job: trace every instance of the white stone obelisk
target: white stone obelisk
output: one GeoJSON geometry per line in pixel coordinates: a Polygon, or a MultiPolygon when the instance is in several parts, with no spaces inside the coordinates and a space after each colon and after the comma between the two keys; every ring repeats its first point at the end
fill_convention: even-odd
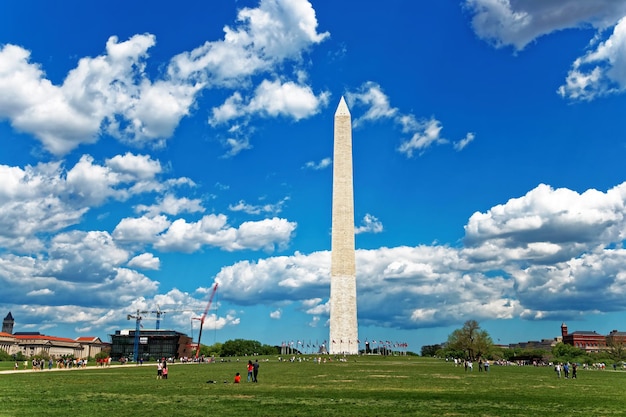
{"type": "Polygon", "coordinates": [[[351,116],[343,96],[335,112],[334,121],[333,191],[332,202],[331,280],[330,291],[330,339],[328,343],[329,353],[337,353],[358,354],[359,343],[358,334],[356,288],[354,213],[351,116]]]}

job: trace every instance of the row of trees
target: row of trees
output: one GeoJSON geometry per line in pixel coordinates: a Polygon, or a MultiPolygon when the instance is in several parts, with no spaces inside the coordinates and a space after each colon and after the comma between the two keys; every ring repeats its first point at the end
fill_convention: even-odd
{"type": "Polygon", "coordinates": [[[229,340],[223,343],[219,343],[219,342],[209,346],[201,345],[200,351],[200,355],[207,357],[211,356],[220,357],[245,356],[264,355],[274,355],[280,352],[279,348],[275,346],[266,345],[254,340],[234,339],[236,340],[229,340]]]}
{"type": "Polygon", "coordinates": [[[476,320],[467,320],[462,328],[455,330],[450,334],[446,343],[442,345],[427,345],[422,347],[421,356],[429,356],[466,358],[474,360],[479,358],[512,360],[520,358],[530,358],[548,361],[577,362],[581,363],[610,362],[616,363],[626,361],[626,347],[620,339],[614,338],[607,338],[607,349],[597,353],[589,353],[583,350],[567,344],[561,343],[556,344],[551,350],[532,348],[523,349],[519,348],[506,348],[496,347],[488,333],[480,327],[476,320]]]}

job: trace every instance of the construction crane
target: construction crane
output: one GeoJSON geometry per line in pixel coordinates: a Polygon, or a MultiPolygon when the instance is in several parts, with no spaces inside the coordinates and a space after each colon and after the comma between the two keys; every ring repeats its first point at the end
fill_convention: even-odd
{"type": "Polygon", "coordinates": [[[143,319],[142,314],[147,314],[149,311],[143,311],[137,310],[136,315],[127,314],[127,320],[136,319],[136,326],[134,338],[134,343],[133,360],[136,364],[138,362],[140,333],[141,321],[143,319]]]}
{"type": "Polygon", "coordinates": [[[167,312],[161,310],[160,306],[157,303],[157,309],[153,311],[150,311],[148,312],[156,315],[156,330],[159,330],[160,326],[160,324],[161,316],[167,313],[167,312]]]}
{"type": "Polygon", "coordinates": [[[197,359],[199,355],[201,338],[202,334],[203,326],[206,316],[211,306],[214,297],[218,287],[218,283],[215,283],[210,297],[207,305],[201,318],[193,318],[194,320],[198,320],[200,321],[200,325],[197,345],[195,358],[197,359]]]}

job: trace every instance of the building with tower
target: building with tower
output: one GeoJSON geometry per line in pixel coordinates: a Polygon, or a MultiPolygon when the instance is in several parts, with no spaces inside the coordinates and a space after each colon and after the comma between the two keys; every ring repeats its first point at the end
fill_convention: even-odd
{"type": "Polygon", "coordinates": [[[37,356],[56,359],[63,357],[85,358],[92,357],[109,347],[109,344],[102,341],[97,337],[79,337],[75,339],[45,335],[38,332],[13,332],[14,320],[10,311],[3,321],[2,333],[0,331],[0,349],[11,355],[21,354],[25,357],[29,358],[37,356]]]}
{"type": "Polygon", "coordinates": [[[328,351],[332,354],[342,353],[349,354],[358,354],[359,350],[357,315],[355,249],[354,212],[351,115],[343,96],[336,110],[334,118],[333,190],[332,195],[332,216],[330,302],[330,339],[328,343],[328,351]]]}
{"type": "Polygon", "coordinates": [[[599,352],[609,348],[608,343],[612,338],[617,342],[622,343],[626,343],[626,333],[613,330],[608,336],[602,335],[594,331],[575,331],[571,333],[568,332],[568,327],[564,322],[561,326],[561,332],[562,342],[583,350],[587,352],[599,352]]]}
{"type": "Polygon", "coordinates": [[[12,334],[13,332],[14,325],[15,321],[14,320],[11,312],[9,312],[7,316],[4,318],[2,328],[2,332],[5,333],[12,334]]]}

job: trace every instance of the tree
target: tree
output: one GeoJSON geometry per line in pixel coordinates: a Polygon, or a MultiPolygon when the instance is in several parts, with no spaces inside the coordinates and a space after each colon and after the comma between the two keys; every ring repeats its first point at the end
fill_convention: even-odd
{"type": "Polygon", "coordinates": [[[572,362],[579,360],[585,356],[585,351],[571,345],[560,342],[555,345],[552,349],[552,353],[557,360],[565,362],[572,362]]]}
{"type": "Polygon", "coordinates": [[[616,362],[623,362],[626,358],[626,348],[624,345],[623,339],[610,334],[607,339],[608,354],[610,358],[616,362]]]}
{"type": "Polygon", "coordinates": [[[487,355],[491,349],[493,345],[492,339],[486,331],[481,329],[477,321],[473,320],[469,320],[464,323],[463,327],[454,331],[449,335],[447,343],[450,349],[458,351],[462,351],[467,358],[474,360],[480,357],[487,355]]]}
{"type": "Polygon", "coordinates": [[[13,356],[8,354],[9,353],[1,349],[0,350],[0,361],[11,361],[15,360],[13,356]]]}
{"type": "Polygon", "coordinates": [[[436,356],[438,351],[443,347],[439,344],[434,344],[436,345],[426,345],[422,346],[421,351],[421,356],[425,357],[429,357],[436,356]]]}
{"type": "Polygon", "coordinates": [[[216,357],[222,356],[222,348],[223,344],[219,342],[217,342],[212,345],[208,346],[204,345],[201,345],[200,354],[201,355],[207,357],[214,356],[218,356],[216,357]]]}
{"type": "Polygon", "coordinates": [[[221,356],[226,357],[226,356],[263,355],[268,355],[277,354],[279,351],[275,346],[263,345],[258,341],[239,339],[225,341],[221,349],[221,356]]]}

